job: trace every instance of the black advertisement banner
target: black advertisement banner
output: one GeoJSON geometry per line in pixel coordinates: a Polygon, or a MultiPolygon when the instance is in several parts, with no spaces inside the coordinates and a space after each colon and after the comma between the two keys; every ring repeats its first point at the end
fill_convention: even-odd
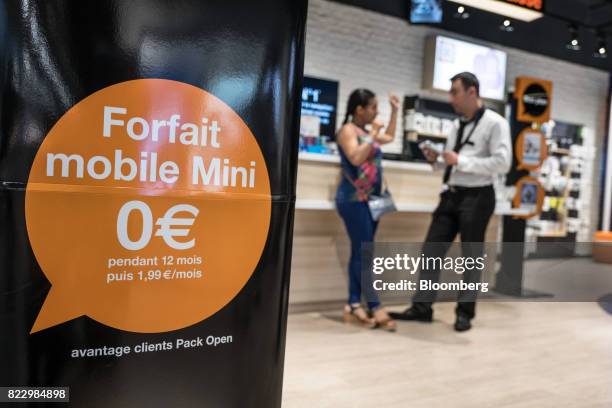
{"type": "Polygon", "coordinates": [[[19,406],[38,406],[67,401],[74,407],[279,407],[281,401],[288,290],[299,133],[305,24],[307,1],[136,1],[108,0],[92,2],[18,0],[0,3],[0,303],[0,383],[3,401],[23,402],[19,406]]]}

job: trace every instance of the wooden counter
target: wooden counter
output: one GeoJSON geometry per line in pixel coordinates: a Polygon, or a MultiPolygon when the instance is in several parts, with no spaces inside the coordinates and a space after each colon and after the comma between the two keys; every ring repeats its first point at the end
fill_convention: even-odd
{"type": "MultiPolygon", "coordinates": [[[[336,305],[346,301],[348,294],[347,266],[350,249],[349,240],[342,221],[335,210],[334,199],[337,186],[340,179],[339,156],[312,154],[300,154],[298,173],[290,301],[293,310],[308,310],[336,305]]],[[[425,163],[414,163],[383,161],[384,174],[399,211],[381,218],[376,238],[377,242],[423,242],[431,220],[431,214],[437,205],[442,184],[442,171],[434,172],[431,166],[425,163]]],[[[492,217],[487,233],[487,242],[498,242],[498,217],[492,217]]],[[[515,213],[509,209],[498,208],[495,213],[502,214],[515,213]]],[[[485,280],[491,283],[494,277],[486,275],[485,280]]]]}

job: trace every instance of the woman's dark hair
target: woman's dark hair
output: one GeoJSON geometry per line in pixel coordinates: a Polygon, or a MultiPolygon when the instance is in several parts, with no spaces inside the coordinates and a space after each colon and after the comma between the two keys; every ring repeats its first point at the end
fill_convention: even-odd
{"type": "Polygon", "coordinates": [[[371,91],[367,89],[360,88],[355,90],[350,94],[347,105],[346,113],[343,125],[348,123],[351,116],[355,114],[355,112],[359,106],[366,107],[370,102],[370,101],[377,96],[371,91]]]}

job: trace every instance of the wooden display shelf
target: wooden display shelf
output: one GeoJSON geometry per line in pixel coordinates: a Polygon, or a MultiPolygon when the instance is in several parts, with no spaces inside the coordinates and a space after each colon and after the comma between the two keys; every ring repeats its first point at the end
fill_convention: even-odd
{"type": "Polygon", "coordinates": [[[563,232],[548,232],[550,233],[545,233],[539,234],[536,236],[543,238],[562,238],[567,236],[567,233],[563,232]]]}
{"type": "Polygon", "coordinates": [[[551,154],[566,155],[570,155],[570,150],[568,149],[557,148],[550,151],[551,154]]]}
{"type": "MultiPolygon", "coordinates": [[[[382,160],[382,164],[383,168],[405,170],[432,173],[433,169],[430,164],[421,162],[400,161],[394,160],[382,160]]],[[[336,154],[326,154],[302,152],[299,155],[299,160],[304,161],[339,164],[340,162],[340,156],[336,154]]]]}
{"type": "MultiPolygon", "coordinates": [[[[322,211],[335,209],[335,202],[328,200],[302,199],[298,199],[295,206],[296,210],[317,210],[322,211]]],[[[436,205],[401,203],[396,203],[398,212],[419,213],[432,213],[435,209],[436,205]]],[[[496,215],[506,215],[510,216],[523,215],[527,214],[527,210],[519,209],[507,208],[503,206],[497,206],[495,212],[496,215]]]]}
{"type": "Polygon", "coordinates": [[[405,130],[405,133],[409,135],[407,136],[408,140],[417,141],[411,139],[418,139],[418,137],[422,137],[431,138],[441,139],[445,140],[448,139],[448,136],[440,134],[434,134],[422,132],[419,132],[411,130],[405,130]]]}

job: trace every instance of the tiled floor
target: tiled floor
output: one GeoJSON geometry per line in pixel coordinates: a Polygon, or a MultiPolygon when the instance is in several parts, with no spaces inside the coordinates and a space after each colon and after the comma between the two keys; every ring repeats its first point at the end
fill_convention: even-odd
{"type": "Polygon", "coordinates": [[[495,303],[480,303],[473,330],[466,333],[455,333],[452,329],[454,304],[437,304],[434,324],[401,322],[397,333],[389,333],[343,325],[339,311],[290,315],[289,320],[284,387],[284,408],[343,407],[479,408],[612,407],[612,317],[596,303],[495,303]]]}

